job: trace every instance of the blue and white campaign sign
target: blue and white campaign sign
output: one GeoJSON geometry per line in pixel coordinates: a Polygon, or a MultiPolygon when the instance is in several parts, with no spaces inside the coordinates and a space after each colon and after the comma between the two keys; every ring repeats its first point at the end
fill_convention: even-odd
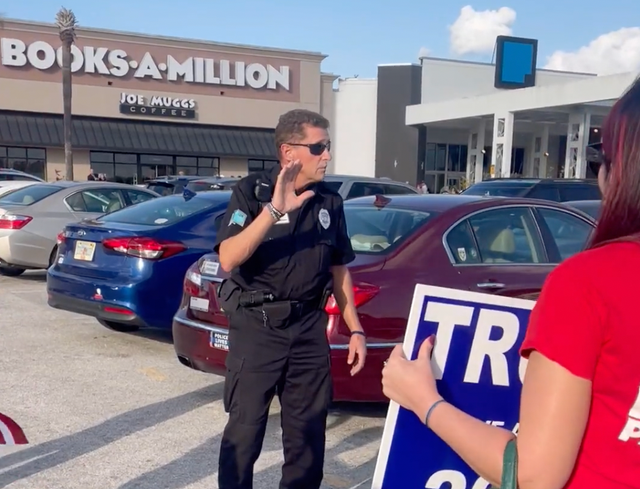
{"type": "MultiPolygon", "coordinates": [[[[416,285],[403,346],[407,358],[416,359],[421,343],[432,334],[437,334],[432,361],[440,395],[452,404],[469,414],[486,422],[517,432],[521,389],[527,362],[519,356],[519,348],[523,341],[530,313],[536,301],[423,285],[416,285]]],[[[389,408],[371,489],[410,489],[417,488],[440,489],[486,489],[491,485],[472,471],[470,467],[413,413],[391,401],[389,408]]]]}

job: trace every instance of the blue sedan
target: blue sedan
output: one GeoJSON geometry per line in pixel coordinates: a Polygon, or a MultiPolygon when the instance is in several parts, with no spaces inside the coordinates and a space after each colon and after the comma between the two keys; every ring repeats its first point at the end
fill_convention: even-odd
{"type": "Polygon", "coordinates": [[[185,193],[154,199],[104,215],[95,219],[67,225],[58,237],[58,253],[47,274],[48,304],[52,307],[94,317],[103,325],[118,331],[131,331],[144,327],[171,330],[173,316],[179,308],[182,297],[183,283],[187,269],[203,255],[212,251],[216,234],[228,205],[231,191],[193,193],[186,189],[185,193]]]}

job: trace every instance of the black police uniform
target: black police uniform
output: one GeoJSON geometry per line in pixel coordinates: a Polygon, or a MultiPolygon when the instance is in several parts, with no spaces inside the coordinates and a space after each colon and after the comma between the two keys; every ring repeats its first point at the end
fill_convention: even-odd
{"type": "MultiPolygon", "coordinates": [[[[331,266],[349,264],[355,257],[346,229],[342,197],[321,182],[308,186],[316,193],[299,209],[289,213],[272,226],[252,256],[231,272],[231,277],[219,287],[219,299],[229,318],[229,349],[226,362],[227,371],[224,390],[224,405],[229,417],[221,442],[219,466],[219,489],[247,489],[253,487],[253,467],[261,452],[270,404],[276,392],[280,399],[285,460],[279,489],[318,489],[323,477],[327,409],[331,400],[330,351],[326,337],[327,316],[323,308],[332,286],[331,266]]],[[[221,241],[240,233],[255,219],[270,200],[280,168],[278,164],[273,170],[249,175],[240,180],[234,187],[228,209],[219,230],[214,250],[218,252],[221,241]]]]}

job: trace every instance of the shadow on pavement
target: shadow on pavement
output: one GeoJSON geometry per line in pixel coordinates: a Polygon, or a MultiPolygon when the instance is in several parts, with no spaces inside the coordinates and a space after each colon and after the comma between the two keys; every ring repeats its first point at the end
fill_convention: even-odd
{"type": "MultiPolygon", "coordinates": [[[[146,473],[120,486],[119,489],[182,489],[205,479],[217,473],[221,434],[219,434],[171,462],[146,473]]],[[[327,449],[325,460],[325,481],[323,487],[345,489],[365,480],[373,474],[376,460],[375,456],[355,468],[348,466],[339,460],[339,456],[345,452],[357,449],[381,437],[382,427],[364,429],[344,439],[338,446],[327,449]]],[[[256,473],[254,477],[256,488],[267,487],[267,482],[279,480],[282,465],[278,463],[256,473]],[[266,481],[262,485],[259,481],[266,481]]],[[[282,450],[281,446],[267,446],[279,429],[280,412],[270,414],[269,418],[263,451],[282,450]]],[[[342,423],[328,425],[327,431],[334,429],[342,423]]]]}
{"type": "Polygon", "coordinates": [[[335,416],[356,416],[370,418],[386,418],[388,407],[388,403],[375,403],[353,402],[336,402],[331,405],[329,414],[335,416]]]}
{"type": "Polygon", "coordinates": [[[169,344],[173,344],[172,332],[170,330],[150,329],[140,329],[140,330],[133,332],[122,334],[130,334],[130,335],[159,342],[169,344]]]}
{"type": "Polygon", "coordinates": [[[46,270],[28,270],[21,275],[16,277],[8,277],[0,275],[0,277],[4,277],[7,281],[10,280],[14,280],[18,282],[35,282],[46,283],[46,270]]]}
{"type": "Polygon", "coordinates": [[[17,481],[54,467],[101,448],[127,436],[180,416],[220,399],[222,395],[222,382],[166,400],[155,403],[121,414],[88,429],[37,445],[0,458],[0,470],[19,464],[24,464],[0,474],[0,487],[5,487],[17,481]]]}
{"type": "MultiPolygon", "coordinates": [[[[120,486],[119,489],[155,489],[159,488],[166,489],[182,489],[209,477],[218,472],[218,458],[222,432],[189,451],[182,456],[162,466],[143,474],[136,478],[120,486]]],[[[280,412],[269,414],[265,441],[276,426],[273,421],[280,418],[280,412]]]]}

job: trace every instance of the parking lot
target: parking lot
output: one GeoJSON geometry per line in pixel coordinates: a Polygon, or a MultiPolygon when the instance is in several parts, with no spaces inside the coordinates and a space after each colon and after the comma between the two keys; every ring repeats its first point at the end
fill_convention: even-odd
{"type": "MultiPolygon", "coordinates": [[[[0,411],[12,417],[24,428],[30,443],[23,447],[0,447],[0,488],[59,489],[93,488],[146,489],[217,488],[217,465],[219,442],[226,419],[221,400],[222,378],[192,371],[177,363],[168,335],[156,333],[123,334],[108,330],[91,318],[55,310],[46,305],[45,272],[28,272],[17,278],[0,277],[0,411]]],[[[378,406],[338,406],[329,418],[324,488],[351,488],[372,476],[384,422],[385,408],[378,406]]],[[[278,487],[282,459],[281,432],[279,424],[279,405],[275,400],[262,454],[256,466],[256,489],[278,487]]]]}

